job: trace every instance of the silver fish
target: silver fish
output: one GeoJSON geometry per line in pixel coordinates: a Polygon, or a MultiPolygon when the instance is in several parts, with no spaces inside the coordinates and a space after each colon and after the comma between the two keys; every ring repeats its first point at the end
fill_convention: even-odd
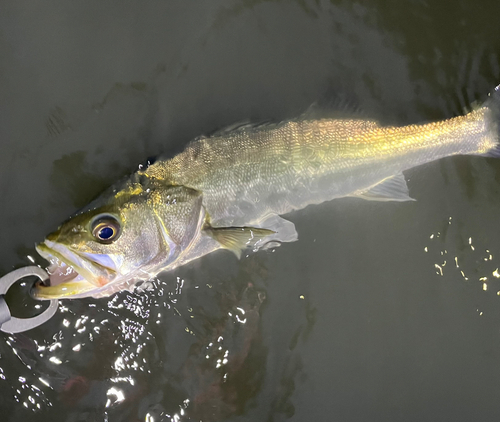
{"type": "Polygon", "coordinates": [[[303,118],[267,125],[244,125],[219,132],[209,137],[202,137],[189,144],[183,152],[170,159],[162,159],[113,186],[81,212],[69,219],[37,246],[38,252],[50,262],[50,286],[37,286],[35,293],[39,298],[54,298],[103,297],[124,289],[130,289],[139,281],[154,278],[159,272],[171,270],[220,248],[230,249],[238,255],[247,247],[257,249],[270,245],[298,240],[294,224],[280,216],[309,205],[347,196],[380,201],[411,201],[402,171],[448,156],[457,155],[498,156],[498,126],[500,91],[498,87],[483,106],[465,115],[438,122],[398,127],[381,126],[376,121],[359,119],[303,118]]]}

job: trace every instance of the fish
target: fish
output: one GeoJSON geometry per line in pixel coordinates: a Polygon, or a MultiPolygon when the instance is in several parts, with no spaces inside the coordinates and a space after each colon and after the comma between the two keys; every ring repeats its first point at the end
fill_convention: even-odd
{"type": "Polygon", "coordinates": [[[270,248],[299,239],[294,224],[282,216],[296,210],[338,198],[351,197],[379,201],[412,201],[403,172],[426,163],[454,155],[500,156],[499,140],[500,86],[492,92],[484,103],[468,113],[442,121],[401,126],[385,126],[359,116],[336,118],[327,116],[316,118],[307,115],[277,123],[235,125],[208,136],[202,136],[190,142],[182,152],[172,157],[162,158],[111,186],[85,208],[68,219],[36,246],[38,253],[51,263],[47,269],[51,279],[34,287],[33,294],[38,299],[106,297],[122,290],[133,290],[137,283],[154,279],[159,273],[172,270],[219,249],[228,249],[240,258],[242,251],[270,248]]]}

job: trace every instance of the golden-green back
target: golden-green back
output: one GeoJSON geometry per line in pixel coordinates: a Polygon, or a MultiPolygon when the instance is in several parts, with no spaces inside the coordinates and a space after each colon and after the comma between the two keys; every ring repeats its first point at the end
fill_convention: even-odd
{"type": "Polygon", "coordinates": [[[182,153],[168,160],[160,160],[145,171],[147,175],[201,191],[204,198],[204,204],[213,221],[221,225],[247,224],[271,213],[281,214],[330,199],[362,193],[383,180],[396,175],[409,168],[450,155],[463,154],[484,154],[496,146],[496,136],[488,123],[490,108],[484,107],[466,115],[439,122],[401,127],[381,127],[377,122],[358,119],[293,120],[276,125],[249,126],[192,142],[182,153]]]}

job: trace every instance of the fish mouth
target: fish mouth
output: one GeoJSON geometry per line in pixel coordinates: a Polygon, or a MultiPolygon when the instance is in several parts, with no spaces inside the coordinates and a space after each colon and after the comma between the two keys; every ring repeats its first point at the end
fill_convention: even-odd
{"type": "Polygon", "coordinates": [[[91,296],[98,290],[102,290],[111,282],[115,279],[117,274],[115,270],[93,260],[91,254],[86,254],[78,253],[58,243],[47,240],[35,246],[37,251],[44,259],[51,263],[46,269],[49,275],[49,280],[36,284],[32,291],[32,295],[38,299],[45,299],[78,298],[91,296]]]}

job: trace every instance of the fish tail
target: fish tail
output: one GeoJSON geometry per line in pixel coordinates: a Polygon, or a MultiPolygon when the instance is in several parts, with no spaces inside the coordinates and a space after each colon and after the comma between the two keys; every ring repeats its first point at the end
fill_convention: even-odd
{"type": "Polygon", "coordinates": [[[495,142],[494,146],[488,151],[482,155],[486,157],[491,157],[500,158],[500,85],[497,85],[485,103],[485,107],[488,107],[489,113],[486,124],[488,125],[495,142]]]}

